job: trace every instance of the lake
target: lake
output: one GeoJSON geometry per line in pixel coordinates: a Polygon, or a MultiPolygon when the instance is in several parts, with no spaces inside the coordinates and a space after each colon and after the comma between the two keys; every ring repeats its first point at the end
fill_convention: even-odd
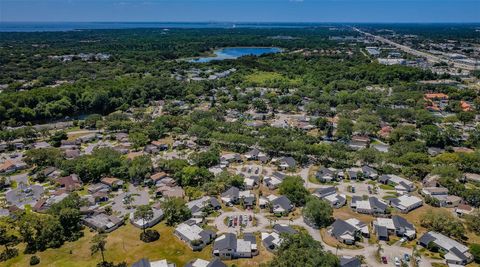
{"type": "Polygon", "coordinates": [[[284,51],[280,48],[276,47],[228,47],[220,49],[214,51],[215,56],[207,57],[203,57],[192,59],[191,58],[190,62],[200,63],[204,63],[217,60],[236,59],[240,57],[249,55],[258,56],[266,54],[277,53],[284,51]]]}

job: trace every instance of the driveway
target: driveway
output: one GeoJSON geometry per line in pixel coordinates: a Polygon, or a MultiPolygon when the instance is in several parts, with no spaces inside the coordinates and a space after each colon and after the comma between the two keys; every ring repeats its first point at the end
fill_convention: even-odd
{"type": "Polygon", "coordinates": [[[129,191],[125,192],[121,190],[119,190],[118,194],[115,196],[113,201],[112,206],[113,211],[119,212],[121,216],[123,216],[136,210],[133,207],[141,205],[145,205],[149,204],[150,197],[147,188],[136,187],[132,185],[129,185],[129,191]],[[127,195],[131,195],[131,202],[125,205],[124,200],[127,195]],[[129,205],[132,208],[128,208],[129,205]]]}

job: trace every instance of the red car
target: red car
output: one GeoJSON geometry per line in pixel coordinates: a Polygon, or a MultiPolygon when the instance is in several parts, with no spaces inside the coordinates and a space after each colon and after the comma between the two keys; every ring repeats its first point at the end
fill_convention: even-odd
{"type": "Polygon", "coordinates": [[[386,257],[384,256],[381,257],[382,261],[383,264],[387,264],[388,262],[386,257]]]}

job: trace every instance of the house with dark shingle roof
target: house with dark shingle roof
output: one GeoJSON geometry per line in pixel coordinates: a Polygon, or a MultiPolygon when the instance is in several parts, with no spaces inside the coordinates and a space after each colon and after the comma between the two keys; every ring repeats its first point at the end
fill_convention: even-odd
{"type": "Polygon", "coordinates": [[[335,187],[331,186],[332,187],[320,188],[316,189],[313,193],[312,195],[313,195],[328,202],[331,206],[335,208],[339,208],[345,205],[346,203],[346,196],[342,194],[338,194],[335,187]]]}
{"type": "Polygon", "coordinates": [[[213,255],[222,259],[229,260],[239,258],[250,258],[258,254],[258,250],[256,242],[256,236],[252,233],[245,233],[243,239],[238,239],[236,235],[232,233],[226,233],[216,239],[213,246],[213,255]]]}
{"type": "Polygon", "coordinates": [[[473,256],[470,252],[468,247],[440,233],[431,231],[424,234],[417,242],[417,243],[426,248],[430,249],[433,247],[435,247],[443,254],[447,264],[458,265],[466,265],[473,261],[473,256]]]}
{"type": "Polygon", "coordinates": [[[340,267],[360,267],[361,265],[361,260],[357,257],[349,257],[344,256],[340,257],[340,267]]]}

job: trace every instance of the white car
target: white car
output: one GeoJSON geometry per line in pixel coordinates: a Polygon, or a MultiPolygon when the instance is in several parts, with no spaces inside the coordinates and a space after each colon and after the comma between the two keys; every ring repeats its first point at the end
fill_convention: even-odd
{"type": "Polygon", "coordinates": [[[396,258],[395,256],[394,261],[395,266],[401,266],[401,262],[399,258],[397,256],[396,258]]]}

